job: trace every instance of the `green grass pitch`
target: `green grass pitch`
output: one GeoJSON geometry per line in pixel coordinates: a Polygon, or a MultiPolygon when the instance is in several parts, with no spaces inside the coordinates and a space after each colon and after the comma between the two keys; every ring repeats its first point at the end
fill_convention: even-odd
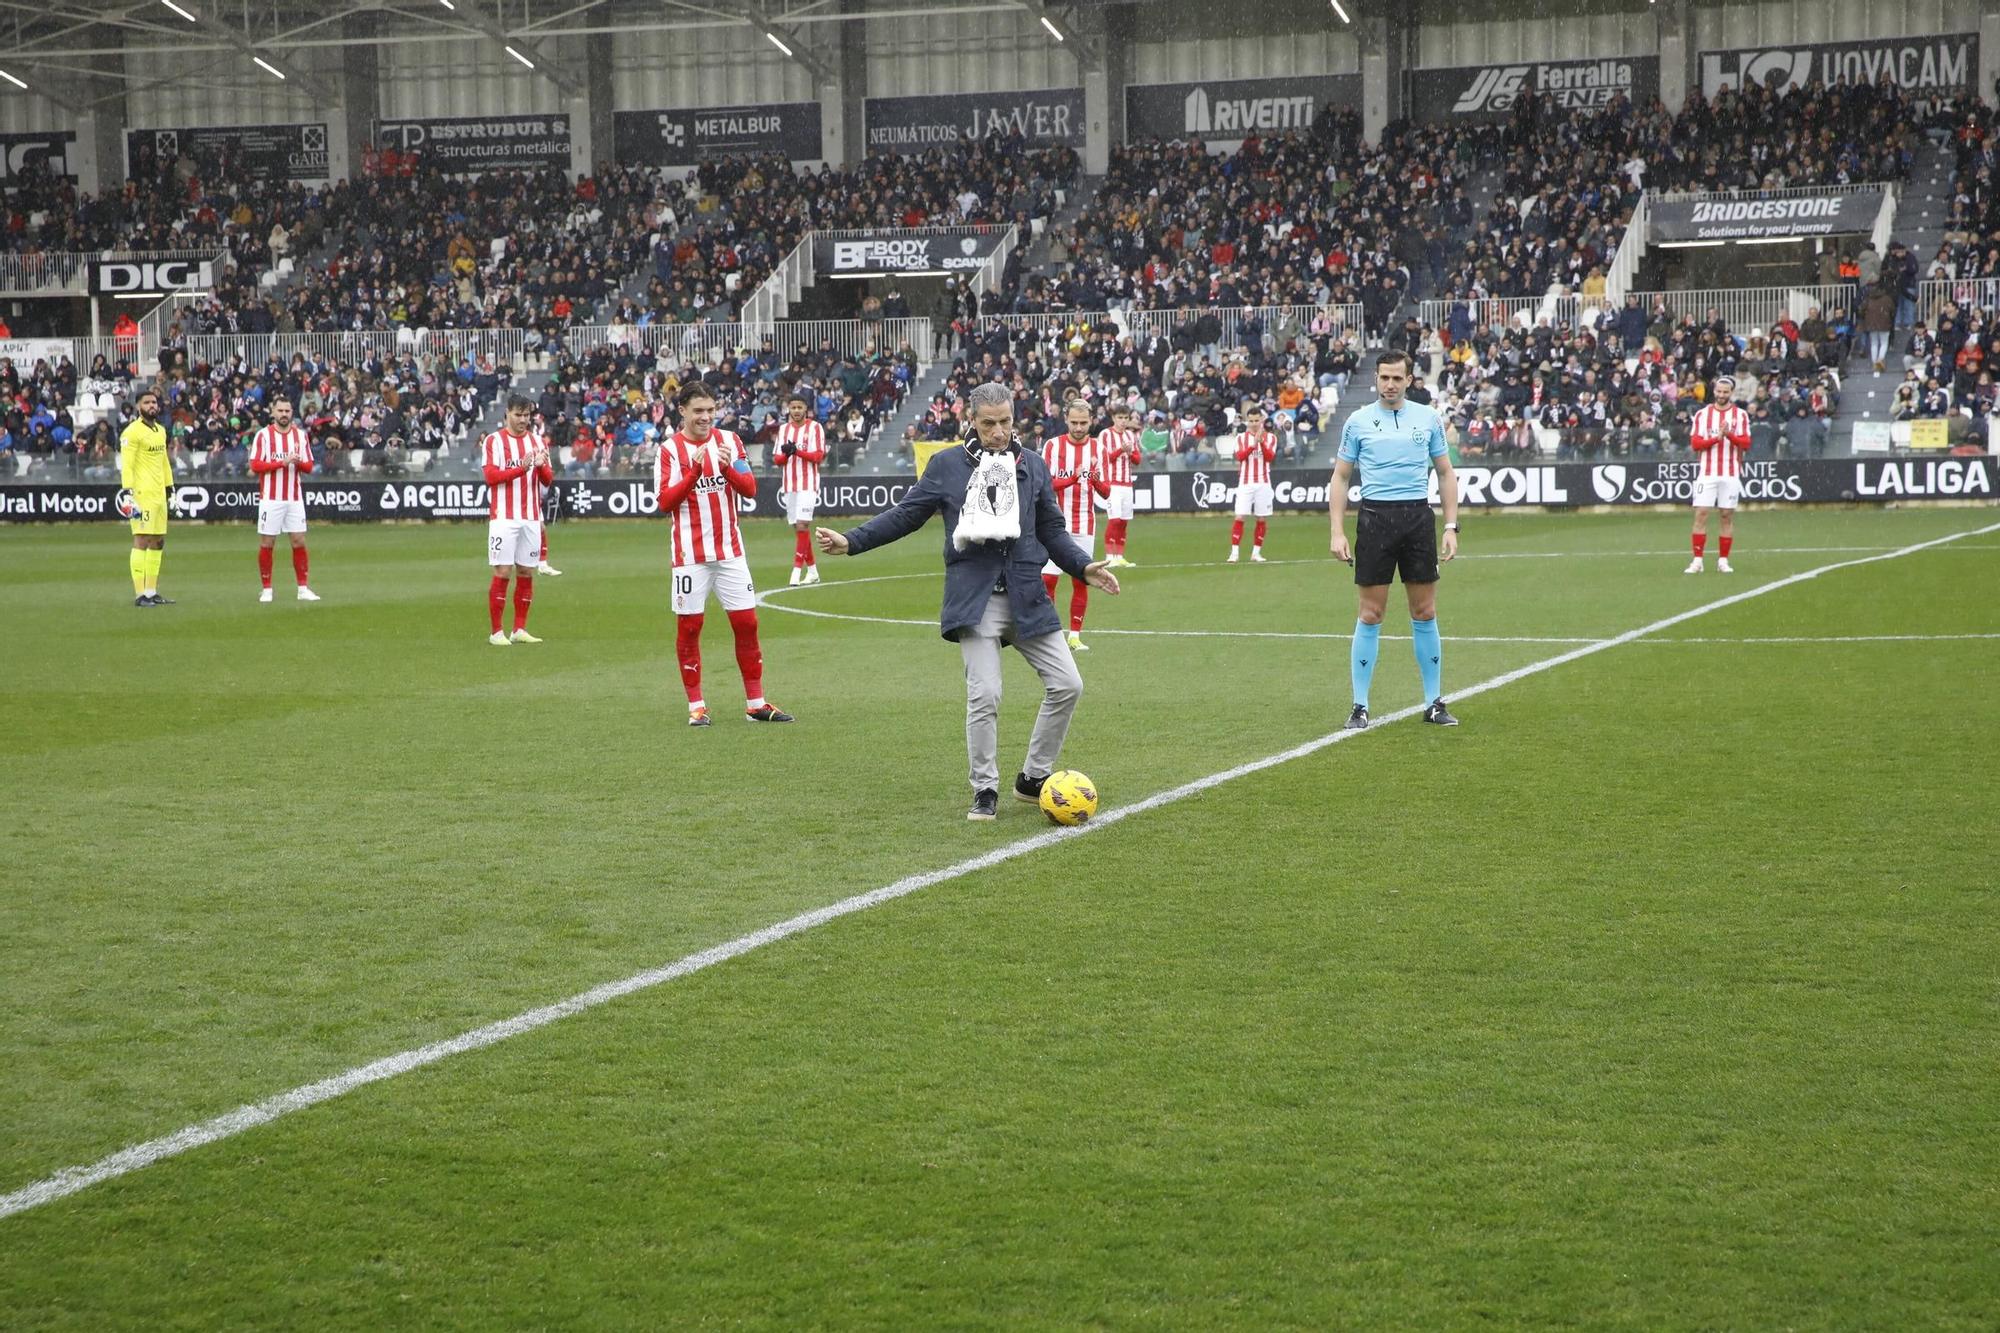
{"type": "MultiPolygon", "coordinates": [[[[1804,581],[1462,700],[1455,732],[1405,720],[0,1220],[0,1328],[48,1328],[1993,1328],[2000,1320],[2000,928],[1994,857],[2000,531],[1804,581]]],[[[724,618],[710,614],[705,669],[715,728],[689,731],[673,658],[663,524],[562,524],[532,617],[541,647],[489,647],[479,527],[314,527],[315,606],[294,603],[281,551],[276,604],[256,604],[255,537],[245,527],[172,531],[158,611],[131,608],[122,533],[109,527],[0,529],[0,1195],[243,1104],[658,966],[805,911],[1038,834],[1040,814],[1008,798],[995,825],[967,825],[959,656],[936,636],[938,530],[827,569],[823,587],[785,591],[790,533],[751,523],[771,697],[800,718],[791,728],[744,724],[724,618]]],[[[1085,697],[1063,761],[1097,780],[1107,810],[1326,734],[1345,718],[1353,590],[1313,517],[1275,522],[1268,566],[1224,566],[1228,519],[1138,518],[1124,597],[1092,597],[1085,697]]],[[[1467,516],[1465,552],[1440,589],[1447,693],[1785,576],[1991,525],[1993,509],[1745,513],[1735,575],[1687,577],[1684,514],[1467,516]]],[[[1385,641],[1376,713],[1420,703],[1407,638],[1385,641]]],[[[1001,731],[1008,773],[1025,748],[1034,678],[1013,658],[1001,731]]],[[[1408,633],[1398,593],[1385,632],[1408,633]]]]}

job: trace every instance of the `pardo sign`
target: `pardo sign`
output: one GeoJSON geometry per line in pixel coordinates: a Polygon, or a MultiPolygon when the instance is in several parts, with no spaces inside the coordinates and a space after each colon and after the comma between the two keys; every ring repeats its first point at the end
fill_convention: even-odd
{"type": "Polygon", "coordinates": [[[160,261],[94,261],[91,266],[89,288],[92,294],[115,295],[175,291],[205,291],[214,287],[213,260],[164,260],[160,261]]]}

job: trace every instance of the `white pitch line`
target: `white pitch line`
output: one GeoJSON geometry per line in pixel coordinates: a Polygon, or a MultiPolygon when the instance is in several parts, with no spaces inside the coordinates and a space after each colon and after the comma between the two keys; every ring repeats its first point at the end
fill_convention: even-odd
{"type": "MultiPolygon", "coordinates": [[[[618,999],[708,968],[839,919],[1003,863],[1294,760],[1420,713],[1415,705],[1384,715],[1367,731],[1336,730],[1277,753],[1200,778],[1106,812],[1086,826],[1048,830],[937,870],[924,872],[796,916],[662,966],[604,984],[550,1004],[287,1091],[116,1152],[92,1164],[68,1168],[0,1197],[0,1219],[18,1214],[390,1078],[539,1029],[618,999]]],[[[1597,653],[1657,634],[1664,629],[1838,570],[1893,559],[2000,530],[2000,523],[1821,567],[1754,587],[1603,640],[1597,640],[1452,692],[1453,701],[1476,696],[1597,653]]]]}

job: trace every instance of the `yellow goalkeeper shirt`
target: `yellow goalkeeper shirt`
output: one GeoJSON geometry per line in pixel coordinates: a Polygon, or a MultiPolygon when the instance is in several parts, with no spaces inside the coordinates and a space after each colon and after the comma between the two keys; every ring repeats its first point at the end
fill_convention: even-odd
{"type": "Polygon", "coordinates": [[[121,479],[123,486],[135,492],[163,494],[173,483],[172,467],[167,448],[167,432],[162,424],[149,424],[141,418],[127,425],[121,435],[121,479]]]}

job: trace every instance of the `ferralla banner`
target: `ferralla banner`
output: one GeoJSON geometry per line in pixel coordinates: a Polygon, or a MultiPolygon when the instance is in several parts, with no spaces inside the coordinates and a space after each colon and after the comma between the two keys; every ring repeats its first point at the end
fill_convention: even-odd
{"type": "Polygon", "coordinates": [[[1699,58],[1703,96],[1714,97],[1725,87],[1740,89],[1750,83],[1773,85],[1783,90],[1818,81],[1830,86],[1843,81],[1850,85],[1873,84],[1886,77],[1910,93],[1932,94],[1974,91],[1979,77],[1979,33],[1967,32],[1939,35],[1894,37],[1701,52],[1699,58]]]}
{"type": "Polygon", "coordinates": [[[1411,70],[1405,75],[1410,118],[1427,123],[1454,121],[1495,121],[1510,118],[1520,101],[1531,94],[1562,110],[1593,109],[1608,106],[1620,94],[1639,107],[1649,103],[1659,91],[1659,61],[1657,56],[1624,56],[1411,70]]]}
{"type": "Polygon", "coordinates": [[[822,277],[849,278],[902,274],[947,275],[976,270],[988,261],[1004,238],[1004,232],[999,228],[975,233],[942,232],[934,235],[915,231],[886,230],[878,234],[852,233],[838,236],[816,232],[812,237],[815,271],[822,277]]]}
{"type": "MultiPolygon", "coordinates": [[[[1960,458],[1861,458],[1752,461],[1743,468],[1743,499],[1747,504],[1886,503],[2000,500],[2000,460],[1981,456],[1960,458]]],[[[1697,459],[1676,458],[1490,466],[1467,463],[1457,467],[1462,507],[1479,509],[1687,504],[1700,469],[1697,459]]],[[[483,520],[488,516],[488,490],[481,481],[308,481],[303,488],[309,518],[316,521],[483,520]]],[[[1235,468],[1231,466],[1141,475],[1133,487],[1135,512],[1229,515],[1235,498],[1235,468]]],[[[117,521],[114,484],[0,485],[0,521],[117,521]]],[[[556,482],[560,519],[658,518],[656,491],[646,479],[567,479],[556,482]]],[[[828,477],[821,484],[817,513],[828,518],[867,518],[898,503],[918,481],[914,474],[828,477]]],[[[254,521],[259,499],[254,481],[191,482],[177,487],[169,510],[174,521],[254,521]]],[[[1274,507],[1281,512],[1325,513],[1331,480],[1326,470],[1280,470],[1273,473],[1274,507]]],[[[738,502],[745,517],[782,517],[775,475],[760,475],[756,496],[738,502]]]]}
{"type": "Polygon", "coordinates": [[[1884,190],[1871,189],[1842,194],[1796,195],[1774,198],[1752,195],[1649,204],[1648,243],[1728,240],[1802,236],[1826,236],[1872,232],[1884,198],[1884,190]]]}

